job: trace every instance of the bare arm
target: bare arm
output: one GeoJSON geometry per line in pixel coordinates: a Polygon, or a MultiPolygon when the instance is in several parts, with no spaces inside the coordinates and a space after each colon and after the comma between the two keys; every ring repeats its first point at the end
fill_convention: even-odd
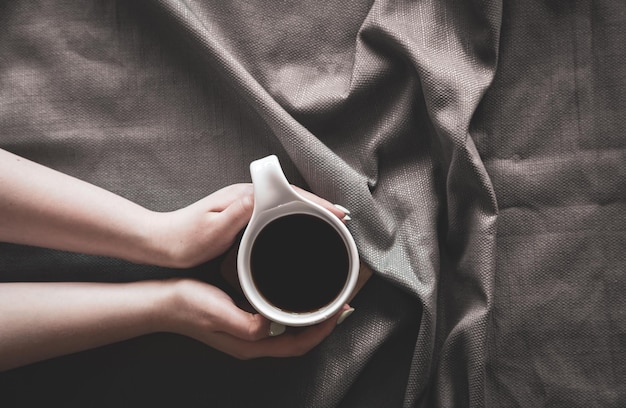
{"type": "MultiPolygon", "coordinates": [[[[224,252],[233,242],[239,231],[244,228],[251,216],[253,207],[252,184],[235,184],[224,188],[180,210],[162,213],[151,211],[111,192],[0,149],[0,241],[92,254],[109,256],[140,263],[172,267],[189,267],[212,259],[224,252]]],[[[306,197],[324,206],[340,218],[346,216],[345,212],[325,200],[303,190],[298,190],[306,197]]]]}
{"type": "Polygon", "coordinates": [[[88,349],[154,332],[172,332],[191,337],[208,345],[238,358],[253,358],[263,356],[283,357],[301,355],[322,341],[332,330],[339,318],[339,314],[320,325],[293,332],[289,331],[279,337],[270,337],[270,321],[257,314],[251,314],[239,309],[225,293],[210,285],[191,280],[168,280],[118,284],[92,283],[0,283],[0,371],[58,356],[88,349]]]}
{"type": "MultiPolygon", "coordinates": [[[[189,280],[158,282],[141,282],[125,284],[78,283],[0,283],[0,370],[5,369],[158,331],[174,332],[191,337],[239,358],[299,355],[318,344],[332,329],[339,316],[314,327],[269,338],[269,322],[258,314],[247,313],[237,308],[229,297],[213,286],[189,280]]],[[[153,212],[103,189],[40,165],[0,149],[0,241],[116,257],[134,262],[177,267],[193,266],[222,254],[232,243],[236,235],[249,221],[253,206],[252,185],[239,184],[226,187],[180,210],[163,213],[153,212]]],[[[324,200],[301,190],[306,196],[324,206],[341,218],[346,213],[324,200]]]]}
{"type": "Polygon", "coordinates": [[[0,241],[115,257],[135,262],[164,266],[183,267],[197,264],[215,257],[229,246],[239,230],[243,228],[249,219],[252,209],[252,190],[250,185],[232,185],[184,209],[166,213],[154,212],[101,188],[33,162],[0,149],[0,241]]]}
{"type": "Polygon", "coordinates": [[[160,296],[158,285],[153,282],[138,284],[50,283],[0,283],[0,350],[0,370],[5,370],[29,363],[68,353],[87,349],[141,335],[150,332],[154,323],[151,306],[160,296]]]}

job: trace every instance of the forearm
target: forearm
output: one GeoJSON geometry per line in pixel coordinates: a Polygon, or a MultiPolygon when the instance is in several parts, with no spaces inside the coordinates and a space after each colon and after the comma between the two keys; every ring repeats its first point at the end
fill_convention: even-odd
{"type": "Polygon", "coordinates": [[[161,330],[165,322],[160,316],[170,293],[167,283],[156,281],[122,284],[82,283],[0,283],[0,371],[61,355],[80,351],[128,339],[161,330]]]}
{"type": "Polygon", "coordinates": [[[156,214],[130,201],[103,189],[22,158],[0,149],[0,241],[92,254],[111,256],[141,263],[150,262],[150,258],[159,256],[151,231],[156,214]]]}

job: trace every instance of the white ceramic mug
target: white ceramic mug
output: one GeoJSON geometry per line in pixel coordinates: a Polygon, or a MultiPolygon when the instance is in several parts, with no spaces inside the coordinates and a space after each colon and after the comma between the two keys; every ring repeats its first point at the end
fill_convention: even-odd
{"type": "MultiPolygon", "coordinates": [[[[292,188],[285,177],[277,157],[272,155],[255,161],[250,164],[254,193],[254,210],[250,221],[244,232],[237,255],[237,265],[239,281],[246,298],[257,311],[272,321],[287,326],[306,326],[322,322],[337,313],[348,300],[356,286],[359,272],[359,256],[353,237],[340,219],[325,208],[305,198],[292,188]],[[301,214],[314,217],[330,226],[344,246],[347,260],[347,268],[345,282],[340,278],[343,285],[329,302],[313,310],[299,311],[287,310],[272,303],[260,289],[253,275],[251,262],[254,245],[260,234],[270,226],[285,221],[286,217],[301,214]]],[[[307,236],[308,231],[298,231],[290,240],[290,245],[298,245],[298,239],[307,236]]],[[[292,273],[297,274],[304,265],[295,262],[292,273]]],[[[303,292],[301,295],[309,296],[312,294],[303,292]]],[[[311,249],[315,258],[315,247],[311,249]]],[[[294,279],[300,279],[295,274],[294,279]]]]}

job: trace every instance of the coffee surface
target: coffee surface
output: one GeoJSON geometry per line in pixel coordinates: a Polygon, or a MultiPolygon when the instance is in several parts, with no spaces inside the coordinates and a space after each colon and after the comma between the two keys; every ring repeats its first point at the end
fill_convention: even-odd
{"type": "Polygon", "coordinates": [[[292,214],[273,220],[260,231],[252,247],[250,264],[253,281],[263,297],[278,308],[288,311],[301,313],[319,309],[330,303],[342,290],[348,277],[349,261],[348,252],[343,240],[337,231],[329,224],[315,216],[303,214],[292,214]]]}

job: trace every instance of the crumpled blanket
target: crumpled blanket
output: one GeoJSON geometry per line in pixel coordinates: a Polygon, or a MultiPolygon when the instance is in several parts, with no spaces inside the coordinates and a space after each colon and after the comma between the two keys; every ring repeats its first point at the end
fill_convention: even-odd
{"type": "MultiPolygon", "coordinates": [[[[316,349],[302,358],[237,361],[192,340],[169,334],[157,334],[0,373],[0,394],[8,406],[98,406],[449,407],[626,406],[626,156],[626,3],[619,1],[351,1],[158,1],[53,0],[0,2],[0,147],[110,190],[154,210],[172,211],[229,184],[249,181],[248,163],[269,154],[277,154],[289,180],[351,210],[350,226],[362,258],[376,273],[352,302],[357,311],[316,349]]],[[[39,280],[126,281],[184,276],[215,282],[219,260],[187,270],[157,268],[105,258],[0,243],[0,279],[4,281],[39,280]]]]}

